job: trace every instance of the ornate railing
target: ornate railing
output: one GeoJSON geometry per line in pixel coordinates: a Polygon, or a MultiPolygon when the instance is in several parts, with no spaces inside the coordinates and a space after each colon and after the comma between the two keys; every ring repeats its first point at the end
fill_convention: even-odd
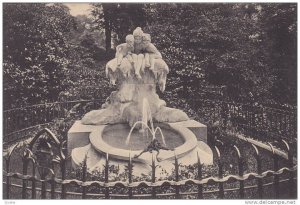
{"type": "Polygon", "coordinates": [[[291,141],[295,142],[297,135],[297,110],[283,110],[260,105],[235,103],[215,100],[199,100],[195,99],[191,107],[195,110],[201,121],[206,124],[208,122],[212,123],[221,121],[224,127],[235,130],[235,132],[239,132],[250,137],[264,141],[277,140],[284,139],[291,142],[291,141]]]}
{"type": "MultiPolygon", "coordinates": [[[[295,174],[297,167],[292,154],[296,152],[291,150],[289,144],[293,143],[297,136],[296,123],[297,125],[296,111],[280,110],[263,106],[240,104],[221,101],[195,100],[191,106],[196,112],[200,121],[209,125],[209,131],[215,129],[214,124],[219,121],[221,129],[231,127],[232,134],[239,140],[246,140],[253,149],[256,161],[256,165],[250,165],[257,168],[256,172],[244,173],[245,166],[244,161],[246,157],[241,155],[238,142],[232,145],[232,149],[236,154],[238,174],[230,174],[225,176],[224,163],[222,159],[222,145],[213,146],[215,162],[218,168],[217,176],[202,176],[202,165],[200,161],[196,164],[197,173],[194,178],[180,179],[178,159],[174,160],[174,179],[157,181],[155,163],[152,166],[152,175],[150,181],[133,181],[131,160],[128,162],[127,177],[126,181],[109,181],[109,159],[106,164],[103,175],[103,180],[89,180],[86,165],[82,167],[81,177],[68,179],[66,174],[68,161],[64,154],[65,144],[59,141],[51,131],[46,129],[38,133],[31,143],[32,147],[27,149],[22,157],[23,168],[21,172],[11,171],[11,158],[14,148],[10,147],[5,157],[5,179],[4,185],[6,198],[115,198],[180,198],[188,196],[198,198],[211,198],[212,195],[223,199],[227,193],[238,192],[237,198],[245,198],[245,190],[257,190],[257,198],[264,198],[264,187],[273,187],[273,198],[280,197],[280,184],[286,184],[290,187],[289,198],[295,198],[295,174]],[[41,171],[41,166],[37,160],[37,156],[32,149],[35,142],[43,135],[49,135],[53,142],[49,148],[57,150],[52,152],[52,165],[48,169],[47,174],[43,173],[44,167],[41,171]],[[262,170],[262,158],[259,147],[264,147],[264,149],[271,153],[274,169],[262,170]],[[226,187],[225,185],[234,182],[240,185],[233,187],[226,187]],[[282,158],[285,162],[285,166],[280,168],[278,163],[282,158]],[[114,191],[116,187],[121,187],[124,191],[120,193],[114,191]],[[21,197],[14,196],[20,188],[21,197]],[[211,190],[205,188],[210,184],[215,188],[211,190]],[[168,187],[166,192],[160,192],[163,187],[168,187]],[[193,190],[185,190],[189,186],[194,186],[193,190]],[[257,182],[249,185],[248,182],[253,180],[257,182]],[[280,145],[273,146],[273,144],[280,141],[280,145]],[[98,188],[97,192],[88,190],[98,188]],[[143,193],[135,190],[145,189],[143,193]],[[15,182],[21,180],[22,184],[15,182]],[[12,188],[14,195],[10,194],[12,188]],[[41,184],[40,188],[36,184],[41,184]]],[[[51,127],[55,119],[66,118],[75,113],[83,114],[92,109],[99,109],[104,100],[82,100],[80,101],[59,102],[36,105],[4,111],[3,115],[4,143],[11,145],[30,136],[45,127],[51,127]]],[[[214,139],[218,134],[213,132],[209,139],[214,139]]]]}
{"type": "Polygon", "coordinates": [[[39,104],[18,108],[3,111],[3,125],[4,143],[10,143],[10,144],[26,137],[28,133],[32,132],[33,130],[40,129],[44,127],[48,127],[52,124],[55,119],[65,118],[74,112],[81,112],[77,110],[79,104],[82,113],[94,109],[99,109],[104,101],[102,100],[97,99],[93,100],[81,100],[75,101],[59,102],[39,104]]]}
{"type": "MultiPolygon", "coordinates": [[[[290,142],[294,142],[297,137],[297,114],[296,110],[282,110],[259,105],[242,104],[215,100],[200,100],[194,99],[191,105],[192,109],[195,110],[197,117],[201,122],[210,126],[214,123],[222,121],[223,125],[243,134],[262,141],[270,141],[269,139],[277,140],[284,139],[290,142]]],[[[79,101],[75,101],[48,103],[7,110],[3,111],[3,124],[4,142],[7,143],[14,142],[26,135],[28,131],[47,126],[53,122],[53,120],[60,118],[65,118],[73,112],[81,112],[76,110],[80,104],[82,114],[92,109],[99,109],[104,100],[81,100],[79,101]]]]}
{"type": "Polygon", "coordinates": [[[116,180],[110,182],[110,156],[106,156],[106,161],[103,172],[100,175],[101,180],[92,180],[88,178],[88,173],[86,161],[83,162],[80,173],[74,178],[69,179],[67,175],[67,169],[68,160],[66,156],[66,143],[58,140],[54,134],[48,129],[42,129],[30,142],[21,157],[22,167],[22,173],[11,171],[11,160],[15,153],[14,151],[17,146],[10,148],[4,157],[5,167],[4,195],[6,199],[16,198],[17,189],[20,188],[21,198],[25,199],[30,198],[34,199],[39,198],[60,198],[64,199],[68,197],[74,198],[79,196],[84,199],[89,198],[157,198],[173,198],[177,199],[182,198],[186,195],[201,199],[206,198],[212,198],[208,195],[213,194],[221,199],[226,197],[225,193],[238,192],[237,198],[241,199],[246,198],[246,190],[253,190],[257,193],[251,198],[265,198],[264,193],[271,190],[263,188],[271,186],[272,198],[281,198],[283,192],[288,192],[288,199],[296,198],[296,175],[297,167],[289,143],[283,140],[279,143],[284,147],[286,155],[283,158],[278,155],[274,146],[269,142],[271,160],[274,168],[263,171],[262,166],[262,161],[266,156],[261,154],[260,148],[253,144],[249,143],[255,158],[255,164],[250,165],[257,168],[255,172],[245,173],[246,160],[251,156],[243,156],[238,141],[235,141],[230,148],[234,154],[230,160],[236,161],[237,171],[238,174],[229,174],[225,175],[224,164],[225,149],[221,141],[217,140],[212,148],[214,151],[214,158],[217,165],[217,176],[205,176],[203,173],[203,165],[198,156],[198,161],[194,166],[196,173],[194,178],[180,179],[180,165],[176,156],[174,159],[174,172],[173,179],[161,180],[157,180],[156,165],[155,161],[152,161],[151,170],[151,179],[146,181],[142,180],[134,181],[133,176],[133,161],[129,159],[126,173],[126,177],[124,181],[116,180]],[[226,185],[235,182],[239,183],[234,187],[228,188],[226,185]],[[209,190],[204,190],[207,185],[213,185],[215,189],[209,190]],[[22,180],[22,185],[11,182],[14,180],[22,180]],[[290,188],[287,190],[280,187],[281,183],[290,188]],[[185,190],[189,186],[193,186],[192,190],[185,190]],[[246,184],[250,181],[255,182],[250,185],[246,184]],[[93,188],[97,188],[97,191],[89,191],[93,188]],[[284,166],[279,166],[282,159],[284,166]],[[162,187],[167,191],[161,191],[162,187]],[[144,192],[139,192],[142,188],[144,192]]]}

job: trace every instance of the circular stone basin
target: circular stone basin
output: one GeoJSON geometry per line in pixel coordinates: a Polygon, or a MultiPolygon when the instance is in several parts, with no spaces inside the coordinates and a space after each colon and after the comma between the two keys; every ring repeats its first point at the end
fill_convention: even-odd
{"type": "MultiPolygon", "coordinates": [[[[139,141],[137,144],[138,147],[134,148],[132,143],[140,140],[134,139],[130,139],[129,146],[130,144],[130,148],[126,148],[125,141],[129,133],[125,133],[121,132],[122,139],[120,140],[116,137],[112,137],[113,141],[108,139],[113,135],[111,133],[118,133],[121,128],[125,128],[129,132],[127,125],[121,124],[116,125],[112,125],[100,126],[96,129],[91,132],[89,137],[92,147],[97,151],[101,153],[108,154],[111,159],[127,160],[131,158],[132,160],[141,162],[146,163],[151,163],[152,158],[152,154],[146,153],[138,158],[132,158],[132,157],[139,154],[146,148],[148,144],[144,142],[140,143],[139,141]],[[103,138],[105,132],[106,130],[106,139],[103,138]]],[[[197,147],[197,139],[192,131],[185,127],[177,125],[170,123],[159,123],[153,127],[158,127],[172,134],[167,134],[168,139],[166,141],[167,147],[175,147],[174,151],[168,150],[160,150],[161,160],[172,160],[176,155],[179,159],[189,153],[197,147]],[[173,133],[177,133],[174,135],[175,140],[173,142],[173,133]]],[[[152,140],[151,139],[146,139],[146,142],[152,140]]],[[[135,136],[138,138],[141,136],[137,135],[135,136]]],[[[157,140],[161,140],[159,136],[157,140]]]]}
{"type": "MultiPolygon", "coordinates": [[[[131,128],[128,124],[117,124],[115,125],[110,125],[105,127],[102,134],[102,139],[109,145],[113,147],[122,149],[141,150],[145,149],[149,145],[152,140],[152,136],[148,129],[143,133],[136,129],[131,133],[129,144],[127,146],[125,143],[131,128]]],[[[173,129],[170,129],[170,127],[164,124],[160,124],[159,127],[161,128],[166,144],[167,149],[173,149],[183,144],[185,139],[177,132],[173,129]]],[[[163,145],[162,136],[158,130],[155,135],[156,139],[163,145]]],[[[156,125],[153,126],[156,127],[156,125]]]]}

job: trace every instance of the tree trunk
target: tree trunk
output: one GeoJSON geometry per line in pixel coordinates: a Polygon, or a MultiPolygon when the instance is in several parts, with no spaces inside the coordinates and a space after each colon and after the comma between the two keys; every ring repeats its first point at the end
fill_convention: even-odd
{"type": "Polygon", "coordinates": [[[111,48],[111,30],[109,18],[108,13],[108,7],[107,9],[106,4],[103,4],[104,20],[105,32],[105,36],[106,52],[108,52],[111,48]]]}
{"type": "Polygon", "coordinates": [[[111,48],[111,32],[110,28],[109,23],[105,23],[105,35],[106,39],[105,37],[106,41],[105,39],[106,45],[106,51],[108,52],[111,48]]]}

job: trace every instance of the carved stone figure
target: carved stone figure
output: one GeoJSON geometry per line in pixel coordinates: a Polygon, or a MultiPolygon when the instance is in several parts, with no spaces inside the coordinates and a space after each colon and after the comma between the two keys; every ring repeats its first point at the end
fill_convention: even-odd
{"type": "Polygon", "coordinates": [[[141,28],[139,27],[138,27],[133,31],[134,41],[134,52],[133,56],[134,66],[135,74],[137,77],[137,78],[141,79],[140,70],[144,67],[143,62],[144,64],[144,56],[142,52],[143,50],[143,44],[142,40],[143,32],[141,28]]]}
{"type": "Polygon", "coordinates": [[[209,147],[203,142],[207,141],[207,130],[206,126],[188,118],[187,114],[178,109],[167,107],[165,101],[160,99],[156,91],[157,87],[163,92],[165,92],[167,76],[169,72],[168,66],[155,46],[151,42],[150,34],[144,34],[141,28],[137,27],[133,33],[134,38],[133,63],[130,59],[130,52],[126,50],[129,43],[117,47],[117,56],[106,64],[106,74],[110,79],[111,84],[117,84],[117,90],[113,91],[99,110],[94,110],[88,113],[82,118],[81,122],[76,122],[69,132],[68,137],[68,150],[71,150],[72,166],[77,167],[85,162],[89,172],[97,171],[101,172],[108,156],[111,164],[118,165],[119,169],[125,171],[128,161],[132,160],[133,166],[133,175],[140,176],[151,171],[153,163],[157,164],[158,173],[164,173],[168,175],[172,173],[174,159],[177,157],[179,163],[186,165],[191,165],[196,163],[201,156],[201,163],[209,164],[213,164],[213,153],[209,147]],[[128,137],[124,141],[124,136],[128,137]]]}
{"type": "Polygon", "coordinates": [[[113,92],[108,99],[106,103],[102,105],[102,109],[98,110],[94,110],[88,113],[83,117],[82,122],[84,124],[94,124],[92,125],[123,123],[127,122],[131,127],[136,122],[142,120],[142,102],[145,97],[149,103],[150,110],[154,121],[159,122],[176,122],[188,120],[188,116],[181,110],[166,107],[166,102],[160,99],[156,92],[157,84],[162,93],[164,92],[166,84],[167,75],[169,72],[169,68],[162,58],[160,53],[157,49],[151,42],[150,35],[144,35],[144,42],[143,39],[143,30],[138,26],[133,33],[134,41],[132,57],[133,63],[130,58],[130,45],[132,38],[129,34],[126,45],[122,44],[117,47],[117,57],[109,61],[106,66],[106,75],[109,77],[111,84],[115,85],[118,81],[118,91],[113,92]],[[144,54],[149,55],[149,60],[150,68],[148,69],[144,69],[141,73],[141,68],[146,65],[144,54]],[[131,71],[135,73],[135,75],[130,75],[131,71]]]}
{"type": "MultiPolygon", "coordinates": [[[[116,47],[116,53],[117,63],[117,67],[120,67],[122,61],[124,57],[128,57],[126,58],[131,62],[133,62],[132,55],[132,54],[134,50],[134,38],[132,34],[126,36],[126,43],[121,44],[116,47]]],[[[127,74],[129,73],[125,73],[123,74],[127,74]]]]}
{"type": "MultiPolygon", "coordinates": [[[[143,46],[143,50],[145,54],[145,67],[150,67],[150,70],[154,71],[154,59],[161,59],[162,57],[161,53],[158,50],[151,42],[151,38],[150,34],[148,34],[144,33],[142,38],[143,46]]],[[[157,72],[154,72],[155,76],[156,78],[157,76],[157,72]]]]}

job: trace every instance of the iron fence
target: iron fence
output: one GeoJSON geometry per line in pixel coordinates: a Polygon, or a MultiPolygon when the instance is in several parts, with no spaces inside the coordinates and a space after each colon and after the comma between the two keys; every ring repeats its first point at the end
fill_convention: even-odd
{"type": "Polygon", "coordinates": [[[211,125],[216,122],[222,123],[222,126],[245,135],[262,141],[279,140],[284,139],[291,142],[291,141],[295,142],[297,137],[297,110],[284,110],[272,108],[260,105],[246,104],[213,100],[199,100],[195,99],[191,106],[196,112],[201,122],[211,125]]]}
{"type": "Polygon", "coordinates": [[[59,102],[39,104],[18,108],[3,111],[3,125],[4,143],[12,143],[21,139],[29,132],[36,129],[51,125],[55,119],[65,118],[75,112],[79,115],[89,111],[93,109],[99,109],[104,101],[102,100],[97,99],[93,100],[83,100],[75,101],[59,102]],[[82,109],[77,109],[80,107],[82,109]]]}
{"type": "MultiPolygon", "coordinates": [[[[199,100],[195,99],[191,106],[196,112],[196,114],[201,122],[208,125],[209,128],[216,122],[222,122],[224,127],[228,129],[232,129],[236,132],[239,132],[256,139],[263,141],[277,140],[284,139],[290,142],[295,142],[297,137],[297,114],[296,110],[282,110],[259,105],[242,104],[215,100],[199,100]]],[[[4,142],[7,143],[14,142],[21,138],[30,130],[42,127],[51,123],[56,119],[61,118],[65,118],[74,112],[79,113],[79,116],[93,109],[99,109],[104,100],[86,100],[48,103],[7,110],[3,112],[3,126],[4,142]],[[81,110],[75,109],[81,106],[81,110]]]]}
{"type": "MultiPolygon", "coordinates": [[[[67,159],[64,154],[65,145],[57,139],[55,135],[46,129],[38,133],[31,143],[32,147],[27,149],[22,158],[23,167],[22,172],[11,172],[10,161],[13,150],[11,148],[5,156],[5,179],[4,185],[6,199],[14,197],[17,189],[22,189],[20,198],[75,198],[79,196],[83,198],[180,198],[188,196],[193,196],[197,198],[211,198],[211,194],[217,194],[218,198],[224,198],[226,193],[238,192],[237,198],[245,198],[245,190],[257,189],[257,198],[264,198],[264,187],[273,187],[274,197],[280,197],[280,185],[286,183],[289,188],[289,198],[295,198],[295,178],[296,166],[293,160],[293,154],[287,142],[293,144],[297,136],[297,125],[296,111],[287,111],[261,106],[220,101],[200,100],[195,100],[192,106],[201,120],[212,128],[217,121],[222,127],[231,128],[234,134],[241,138],[236,134],[242,132],[255,152],[257,171],[245,174],[244,156],[241,155],[238,143],[233,145],[233,149],[237,156],[238,174],[230,175],[225,175],[224,164],[222,160],[222,152],[217,145],[213,147],[218,169],[218,176],[202,176],[202,165],[199,160],[196,166],[198,174],[193,178],[182,180],[179,173],[179,165],[176,157],[174,163],[174,179],[157,181],[156,172],[156,165],[153,161],[150,181],[134,181],[132,174],[132,161],[128,160],[127,173],[127,181],[109,181],[109,160],[106,161],[105,171],[103,175],[103,180],[89,180],[86,166],[82,167],[81,177],[76,179],[67,179],[67,159]],[[48,169],[47,174],[41,172],[45,169],[37,161],[37,157],[32,149],[34,143],[46,133],[50,134],[53,142],[50,147],[59,150],[52,153],[51,165],[48,169]],[[257,148],[258,144],[248,136],[263,141],[272,155],[273,161],[273,169],[262,170],[262,158],[257,148]],[[284,156],[287,166],[280,168],[277,161],[284,156]],[[230,182],[237,182],[239,186],[232,188],[225,187],[230,182]],[[274,148],[271,144],[266,145],[268,141],[277,142],[282,142],[274,148]],[[124,193],[115,193],[116,186],[125,189],[124,193]],[[12,182],[13,178],[22,180],[22,185],[12,182]],[[145,187],[147,193],[142,193],[135,191],[145,187]],[[216,185],[213,190],[205,189],[211,184],[216,185]],[[94,187],[99,188],[97,193],[89,191],[94,187]],[[164,193],[161,192],[162,187],[167,187],[168,191],[164,193]],[[186,191],[187,186],[195,186],[192,190],[186,191]],[[72,186],[77,186],[76,190],[66,190],[72,186]],[[256,180],[256,184],[246,184],[252,180],[256,180]],[[15,190],[12,197],[11,189],[15,190]],[[58,166],[59,170],[54,169],[58,166]]],[[[67,117],[75,113],[83,114],[92,109],[100,108],[104,100],[83,100],[81,101],[57,102],[36,105],[4,111],[3,118],[4,143],[11,144],[32,134],[32,130],[39,130],[45,127],[51,127],[55,119],[67,117]]],[[[214,135],[209,137],[214,140],[214,135]]]]}
{"type": "Polygon", "coordinates": [[[107,155],[105,163],[104,170],[100,176],[101,180],[89,180],[86,160],[84,160],[79,175],[75,178],[68,178],[67,171],[66,143],[59,141],[57,137],[48,129],[43,129],[33,138],[24,151],[22,155],[22,173],[11,171],[11,159],[15,152],[16,146],[12,147],[4,157],[5,167],[5,181],[3,182],[6,199],[16,198],[16,188],[21,188],[21,199],[33,198],[32,199],[40,198],[44,199],[49,198],[75,198],[79,196],[83,199],[90,198],[126,198],[130,199],[135,198],[172,198],[179,199],[188,196],[193,196],[200,199],[207,198],[209,194],[217,194],[217,197],[221,199],[225,198],[225,193],[238,192],[237,198],[241,199],[245,198],[245,190],[256,189],[256,193],[257,198],[264,198],[264,193],[271,190],[264,188],[272,186],[272,190],[274,198],[281,198],[283,190],[281,184],[288,188],[288,199],[296,198],[296,185],[295,180],[297,168],[293,158],[293,152],[291,151],[290,144],[283,140],[281,143],[285,149],[286,154],[286,158],[281,159],[277,154],[275,146],[269,143],[270,149],[270,153],[273,163],[272,169],[262,171],[262,157],[260,149],[255,145],[250,143],[249,145],[253,150],[256,166],[256,171],[245,173],[246,160],[250,156],[243,156],[238,143],[234,143],[231,148],[236,157],[231,160],[236,162],[238,174],[225,174],[224,165],[224,153],[223,144],[219,139],[212,148],[214,151],[214,157],[218,167],[217,176],[204,176],[202,172],[203,168],[199,155],[197,163],[195,164],[196,174],[194,178],[180,179],[180,165],[176,156],[174,159],[174,174],[172,179],[161,180],[157,180],[157,165],[154,159],[151,166],[151,179],[134,181],[133,178],[133,162],[129,156],[125,180],[118,180],[112,181],[109,179],[110,171],[110,156],[107,155]],[[227,188],[226,183],[238,182],[238,186],[231,188],[227,188]],[[209,185],[216,185],[217,188],[208,191],[203,188],[209,185]],[[11,183],[13,179],[21,180],[22,184],[11,183]],[[279,161],[284,160],[284,167],[279,167],[279,161]],[[251,185],[246,185],[246,183],[254,180],[257,182],[251,185]],[[185,189],[193,185],[193,190],[185,189]],[[96,193],[90,189],[98,188],[96,193]],[[145,189],[142,193],[136,190],[145,189]],[[161,192],[162,187],[167,192],[161,192]]]}

